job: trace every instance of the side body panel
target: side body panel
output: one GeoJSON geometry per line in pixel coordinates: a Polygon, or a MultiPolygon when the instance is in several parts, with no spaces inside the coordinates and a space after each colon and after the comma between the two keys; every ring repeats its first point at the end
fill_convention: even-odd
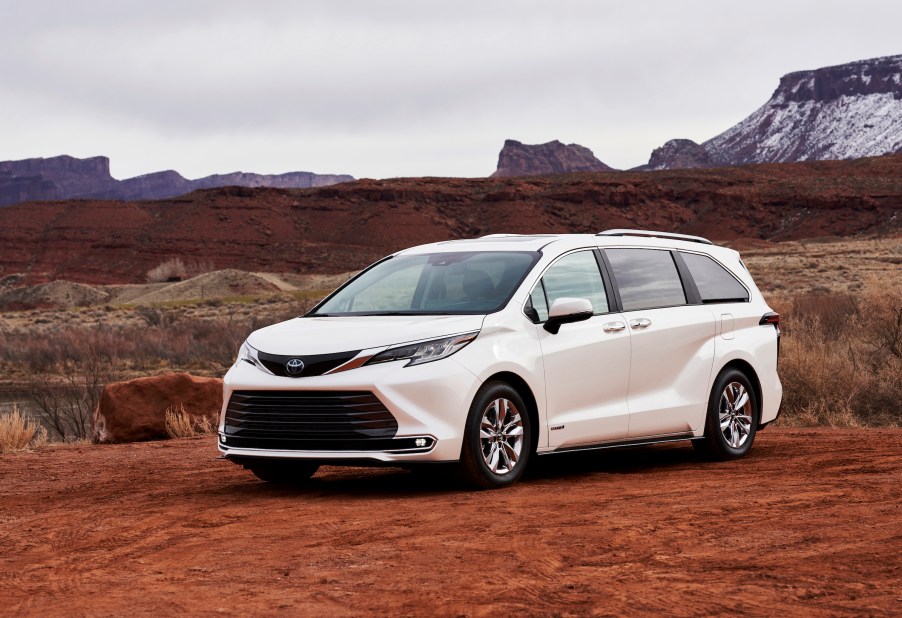
{"type": "Polygon", "coordinates": [[[552,335],[536,324],[544,359],[549,447],[565,447],[621,439],[627,437],[629,413],[626,397],[630,373],[630,333],[625,329],[615,332],[605,332],[603,325],[614,322],[623,322],[623,317],[618,314],[596,315],[586,321],[562,326],[558,334],[552,335]]]}
{"type": "Polygon", "coordinates": [[[623,313],[631,329],[631,368],[628,393],[630,416],[628,437],[635,438],[695,431],[703,426],[711,380],[711,374],[715,351],[716,326],[713,312],[707,306],[697,305],[633,311],[623,313]],[[647,321],[647,326],[636,325],[641,320],[647,321]]]}

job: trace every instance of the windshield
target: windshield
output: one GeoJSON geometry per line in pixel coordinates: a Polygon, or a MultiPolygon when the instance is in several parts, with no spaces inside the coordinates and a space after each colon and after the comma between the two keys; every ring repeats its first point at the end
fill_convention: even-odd
{"type": "Polygon", "coordinates": [[[338,290],[308,315],[312,316],[371,315],[485,314],[501,310],[541,254],[534,252],[450,252],[419,255],[401,255],[384,260],[367,270],[338,290]]]}

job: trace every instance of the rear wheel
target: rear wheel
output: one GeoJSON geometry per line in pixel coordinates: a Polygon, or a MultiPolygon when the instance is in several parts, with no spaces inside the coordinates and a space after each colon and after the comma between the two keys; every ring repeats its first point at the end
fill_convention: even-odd
{"type": "Polygon", "coordinates": [[[752,447],[760,417],[759,405],[754,389],[745,374],[735,369],[728,369],[720,374],[715,381],[709,400],[704,436],[703,440],[694,440],[693,444],[712,459],[723,460],[735,459],[745,456],[752,447]]]}
{"type": "Polygon", "coordinates": [[[315,462],[303,461],[275,461],[273,462],[262,462],[246,463],[242,465],[260,479],[268,483],[288,485],[299,485],[309,480],[319,468],[319,464],[315,462]]]}
{"type": "Polygon", "coordinates": [[[464,481],[469,485],[485,489],[499,488],[513,484],[522,476],[531,453],[532,441],[532,430],[530,417],[524,400],[514,388],[504,382],[488,382],[478,391],[469,411],[459,468],[464,481]]]}

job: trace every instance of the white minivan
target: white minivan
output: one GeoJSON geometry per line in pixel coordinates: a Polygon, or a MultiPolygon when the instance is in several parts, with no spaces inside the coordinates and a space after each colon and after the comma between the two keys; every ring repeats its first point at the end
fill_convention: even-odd
{"type": "Polygon", "coordinates": [[[304,316],[255,331],[248,338],[224,380],[224,402],[218,429],[218,447],[225,457],[267,481],[297,483],[312,476],[320,465],[386,464],[400,466],[455,462],[462,478],[473,487],[503,487],[518,480],[532,457],[568,451],[686,440],[716,460],[742,457],[750,450],[757,431],[777,417],[783,391],[776,369],[780,335],[779,316],[767,305],[737,253],[700,237],[636,230],[611,230],[595,235],[493,235],[477,239],[440,242],[404,250],[380,260],[344,284],[304,316]]]}

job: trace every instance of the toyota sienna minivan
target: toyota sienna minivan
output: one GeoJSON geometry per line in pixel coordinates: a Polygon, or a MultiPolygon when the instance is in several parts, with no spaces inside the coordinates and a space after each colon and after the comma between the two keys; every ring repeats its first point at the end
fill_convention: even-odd
{"type": "Polygon", "coordinates": [[[687,440],[712,459],[734,459],[748,454],[758,431],[777,417],[783,390],[776,370],[780,335],[779,316],[767,305],[737,253],[700,237],[636,230],[611,230],[595,235],[498,235],[424,245],[395,253],[373,264],[332,293],[304,316],[255,331],[247,339],[224,380],[224,402],[218,429],[218,447],[225,457],[266,481],[297,483],[312,476],[320,465],[386,464],[407,467],[453,462],[464,481],[477,488],[497,488],[517,482],[532,457],[569,451],[687,440]]]}

